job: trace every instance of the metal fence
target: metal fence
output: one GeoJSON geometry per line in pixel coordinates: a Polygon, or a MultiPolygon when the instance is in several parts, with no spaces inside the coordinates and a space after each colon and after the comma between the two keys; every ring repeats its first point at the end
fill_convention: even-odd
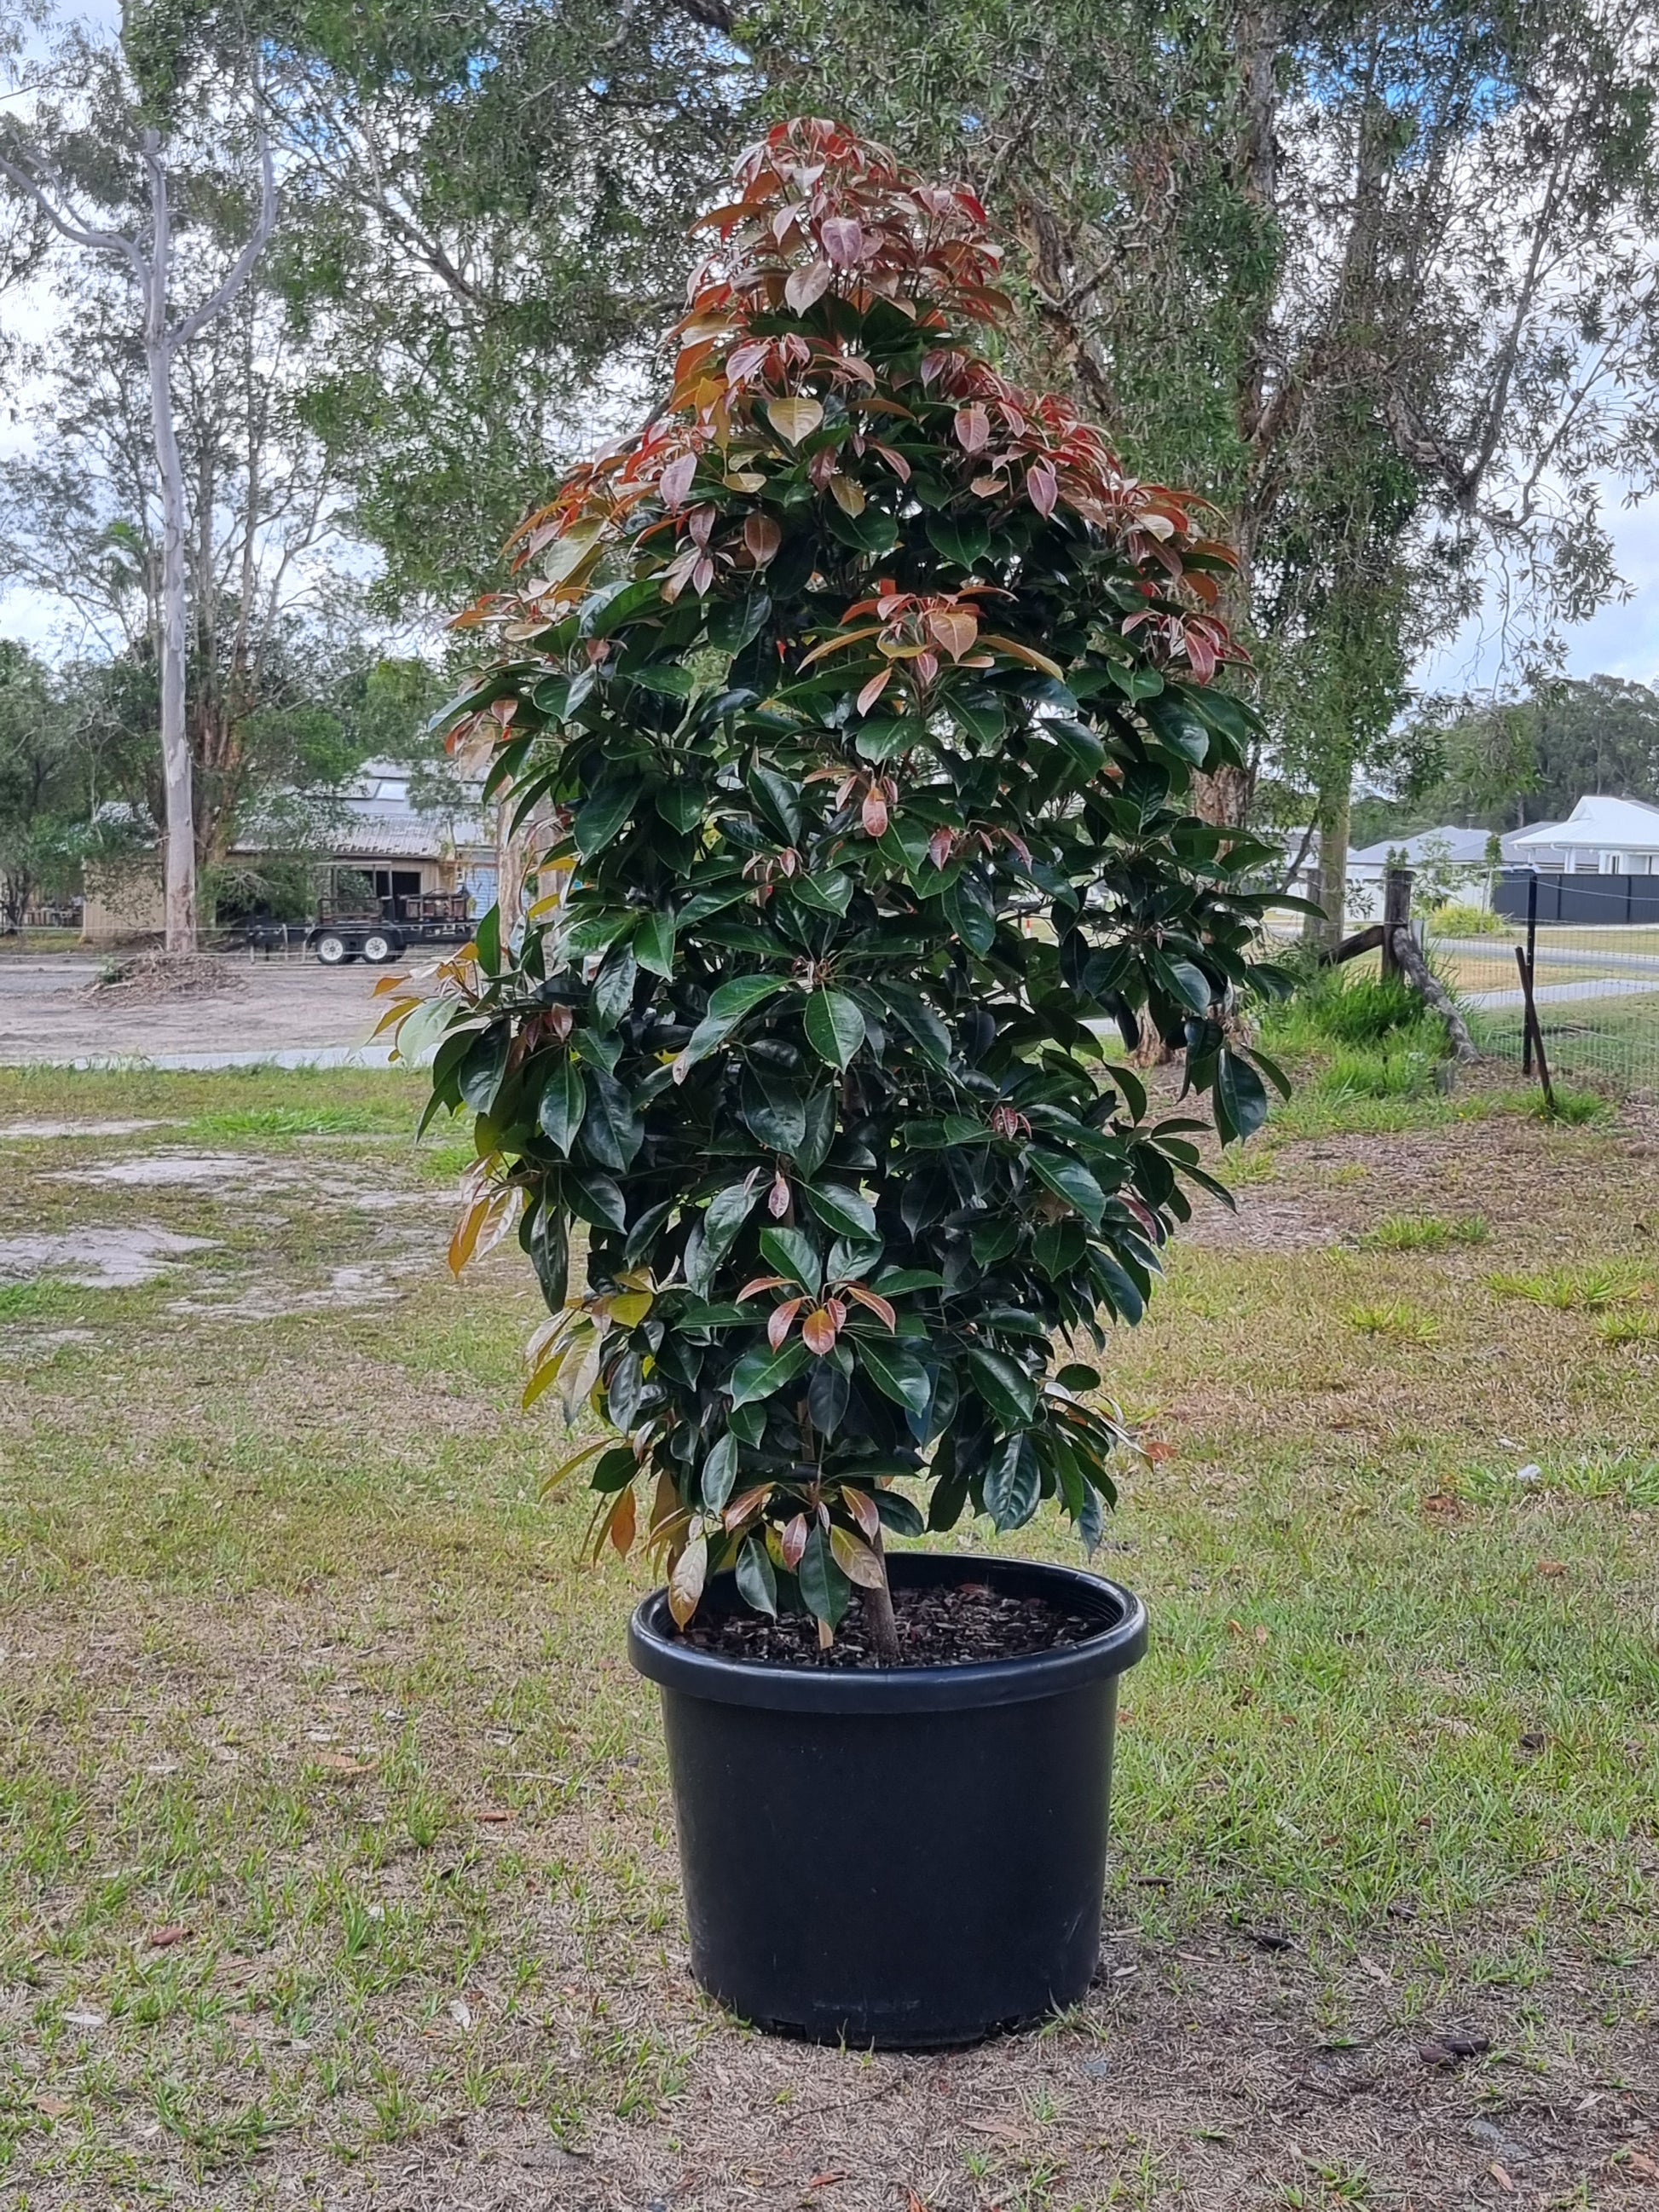
{"type": "Polygon", "coordinates": [[[1466,906],[1428,919],[1424,935],[1432,965],[1459,997],[1477,1045],[1534,1073],[1540,1045],[1551,1077],[1565,1083],[1659,1095],[1659,879],[1507,870],[1498,889],[1497,911],[1480,919],[1466,906]],[[1536,1036],[1528,1036],[1525,981],[1516,954],[1530,964],[1536,1036]]]}

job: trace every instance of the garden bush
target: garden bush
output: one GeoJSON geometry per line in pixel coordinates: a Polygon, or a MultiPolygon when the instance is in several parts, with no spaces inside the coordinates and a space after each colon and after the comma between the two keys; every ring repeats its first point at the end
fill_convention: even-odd
{"type": "Polygon", "coordinates": [[[1239,658],[1216,606],[1233,559],[1198,499],[1134,477],[1066,400],[1020,390],[986,356],[984,330],[1008,311],[984,211],[966,191],[924,183],[830,123],[782,125],[745,158],[692,288],[672,390],[642,430],[568,477],[518,538],[516,580],[461,618],[489,639],[490,663],[448,711],[453,744],[490,747],[489,794],[506,796],[534,850],[524,923],[492,911],[426,1006],[402,991],[388,1012],[407,1049],[436,1040],[431,1107],[471,1112],[477,1153],[456,1261],[515,1228],[550,1305],[528,1389],[610,1425],[574,1455],[595,1491],[594,1546],[651,1546],[683,1623],[720,1567],[756,1607],[806,1607],[827,1638],[861,1587],[878,1648],[889,1648],[883,1541],[982,1512],[1007,1531],[1054,1497],[1094,1543],[1121,1436],[1078,1347],[1140,1316],[1190,1185],[1210,1188],[1190,1111],[1155,1114],[1127,1054],[1146,1021],[1184,1055],[1185,1085],[1228,1143],[1260,1125],[1276,1074],[1240,1020],[1249,994],[1280,980],[1257,956],[1265,847],[1194,811],[1194,777],[1242,761],[1258,725],[1222,677],[1239,658]],[[570,1295],[573,1225],[586,1231],[586,1285],[570,1295]]]}

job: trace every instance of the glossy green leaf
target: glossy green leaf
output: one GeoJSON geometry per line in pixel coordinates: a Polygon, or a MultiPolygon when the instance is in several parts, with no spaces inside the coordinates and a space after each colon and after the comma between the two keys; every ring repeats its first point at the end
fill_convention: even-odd
{"type": "Polygon", "coordinates": [[[622,1191],[617,1182],[605,1174],[577,1170],[567,1165],[562,1171],[562,1188],[567,1203],[578,1218],[597,1227],[623,1231],[627,1225],[626,1207],[622,1191]]]}
{"type": "Polygon", "coordinates": [[[748,1605],[762,1613],[775,1618],[777,1613],[777,1593],[775,1574],[763,1540],[754,1535],[748,1537],[740,1547],[735,1570],[735,1580],[739,1593],[748,1605]]]}
{"type": "Polygon", "coordinates": [[[738,1446],[737,1437],[728,1431],[712,1447],[703,1461],[701,1475],[701,1495],[707,1511],[717,1514],[723,1510],[735,1487],[738,1465],[738,1446]]]}
{"type": "Polygon", "coordinates": [[[742,1355],[733,1368],[730,1385],[732,1402],[735,1407],[767,1398],[792,1381],[813,1358],[799,1338],[792,1338],[775,1354],[763,1344],[742,1355]]]}
{"type": "Polygon", "coordinates": [[[973,1385],[997,1419],[1007,1429],[1023,1429],[1031,1419],[1036,1406],[1036,1386],[1028,1372],[1006,1355],[989,1349],[974,1348],[966,1354],[965,1365],[973,1385]]]}
{"type": "Polygon", "coordinates": [[[601,784],[577,811],[573,825],[573,835],[577,850],[584,860],[592,860],[611,842],[629,819],[640,799],[642,786],[638,778],[628,778],[601,784]]]}
{"type": "Polygon", "coordinates": [[[631,944],[638,967],[665,978],[672,976],[673,970],[675,937],[675,924],[672,914],[660,910],[646,915],[636,929],[631,944]]]}
{"type": "Polygon", "coordinates": [[[817,1293],[823,1277],[821,1255],[811,1237],[796,1227],[763,1227],[758,1239],[762,1256],[773,1269],[787,1276],[805,1292],[817,1293]]]}
{"type": "Polygon", "coordinates": [[[811,1613],[834,1628],[844,1616],[850,1599],[853,1584],[833,1558],[830,1541],[822,1527],[813,1523],[797,1572],[801,1595],[811,1613]]]}
{"type": "Polygon", "coordinates": [[[929,517],[926,532],[934,548],[951,563],[965,570],[973,570],[985,559],[990,546],[990,531],[984,522],[972,519],[959,520],[940,516],[929,517]]]}
{"type": "Polygon", "coordinates": [[[585,1073],[589,1108],[581,1125],[583,1148],[602,1166],[619,1174],[625,1173],[637,1155],[643,1137],[643,1125],[624,1086],[601,1068],[589,1067],[585,1073]]]}
{"type": "Polygon", "coordinates": [[[857,1354],[860,1369],[869,1376],[882,1393],[910,1413],[920,1416],[927,1412],[933,1391],[929,1378],[919,1358],[892,1339],[860,1339],[857,1354]]]}
{"type": "Polygon", "coordinates": [[[1092,1173],[1076,1158],[1048,1149],[1034,1147],[1026,1154],[1027,1164],[1034,1176],[1097,1226],[1100,1223],[1105,1208],[1105,1194],[1092,1173]]]}
{"type": "Polygon", "coordinates": [[[1033,1516],[1041,1496],[1041,1470],[1029,1436],[1013,1436],[988,1470],[984,1484],[985,1504],[999,1532],[1006,1533],[1022,1526],[1033,1516]]]}
{"type": "Polygon", "coordinates": [[[1220,1054],[1216,1079],[1216,1098],[1239,1139],[1249,1137],[1266,1121],[1268,1112],[1267,1094],[1259,1075],[1244,1058],[1225,1048],[1220,1054]]]}
{"type": "Polygon", "coordinates": [[[563,1153],[568,1156],[586,1109],[586,1095],[581,1073],[569,1055],[565,1054],[555,1064],[543,1091],[538,1110],[538,1119],[544,1133],[563,1153]]]}
{"type": "Polygon", "coordinates": [[[866,1039],[865,1019],[857,1004],[843,993],[823,987],[810,994],[806,1002],[804,1024],[807,1038],[821,1059],[844,1070],[866,1039]]]}
{"type": "Polygon", "coordinates": [[[874,1210],[867,1199],[842,1185],[807,1185],[803,1193],[811,1212],[835,1235],[859,1240],[873,1240],[877,1234],[874,1210]]]}

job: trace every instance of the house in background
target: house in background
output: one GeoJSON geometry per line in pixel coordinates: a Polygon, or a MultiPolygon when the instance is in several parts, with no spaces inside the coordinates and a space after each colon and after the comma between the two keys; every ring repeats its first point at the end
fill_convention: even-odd
{"type": "MultiPolygon", "coordinates": [[[[417,808],[410,799],[410,770],[393,762],[371,761],[320,810],[320,827],[301,855],[317,883],[319,913],[358,909],[374,902],[465,891],[476,915],[495,903],[498,854],[492,830],[474,804],[441,809],[417,808]]],[[[143,855],[129,866],[88,865],[82,911],[82,943],[96,946],[160,935],[164,926],[160,851],[143,855]]],[[[240,837],[228,857],[250,870],[293,850],[274,833],[240,837]]]]}
{"type": "MultiPolygon", "coordinates": [[[[319,864],[325,880],[323,910],[338,910],[357,888],[349,879],[368,878],[377,900],[465,891],[477,915],[484,912],[496,899],[497,853],[494,837],[476,808],[438,812],[417,809],[410,803],[410,772],[395,763],[366,763],[339,802],[339,818],[327,834],[328,858],[319,864]]],[[[251,855],[252,848],[237,847],[236,854],[251,855]]]]}
{"type": "Polygon", "coordinates": [[[1355,913],[1372,920],[1382,912],[1383,878],[1390,861],[1399,858],[1426,877],[1432,872],[1451,875],[1450,896],[1461,902],[1487,909],[1492,902],[1492,881],[1500,868],[1517,864],[1511,849],[1526,832],[1507,832],[1497,841],[1501,859],[1493,863],[1492,833],[1486,829],[1445,825],[1402,838],[1385,839],[1348,853],[1349,903],[1355,913]]]}
{"type": "Polygon", "coordinates": [[[1565,822],[1532,827],[1504,840],[1504,859],[1509,865],[1580,874],[1659,876],[1659,808],[1642,801],[1602,795],[1581,797],[1565,822]]]}

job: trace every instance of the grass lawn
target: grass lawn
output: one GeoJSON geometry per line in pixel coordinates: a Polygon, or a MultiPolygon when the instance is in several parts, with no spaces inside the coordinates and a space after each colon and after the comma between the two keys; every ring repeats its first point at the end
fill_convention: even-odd
{"type": "MultiPolygon", "coordinates": [[[[517,1255],[499,1255],[458,1287],[441,1267],[458,1146],[408,1143],[414,1086],[389,1073],[0,1074],[0,2207],[508,2207],[688,2212],[814,2205],[841,2212],[1093,2212],[1099,2207],[1634,2205],[1659,2202],[1659,1151],[1616,1119],[1552,1127],[1502,1090],[1440,1095],[1403,1045],[1393,1062],[1337,1054],[1231,1172],[1242,1211],[1201,1215],[1146,1325],[1115,1345],[1111,1385],[1144,1438],[1103,1559],[1152,1606],[1152,1652],[1125,1686],[1105,1958],[1091,2002],[1036,2033],[946,2057],[871,2056],[771,2042],[726,2019],[690,1985],[657,1717],[622,1653],[630,1572],[575,1569],[582,1501],[540,1502],[556,1416],[517,1412],[520,1348],[538,1310],[517,1255]]],[[[835,1869],[802,1867],[801,1910],[841,1911],[835,1869]]],[[[1039,1522],[1018,1547],[1070,1557],[1059,1528],[1039,1522]]]]}

